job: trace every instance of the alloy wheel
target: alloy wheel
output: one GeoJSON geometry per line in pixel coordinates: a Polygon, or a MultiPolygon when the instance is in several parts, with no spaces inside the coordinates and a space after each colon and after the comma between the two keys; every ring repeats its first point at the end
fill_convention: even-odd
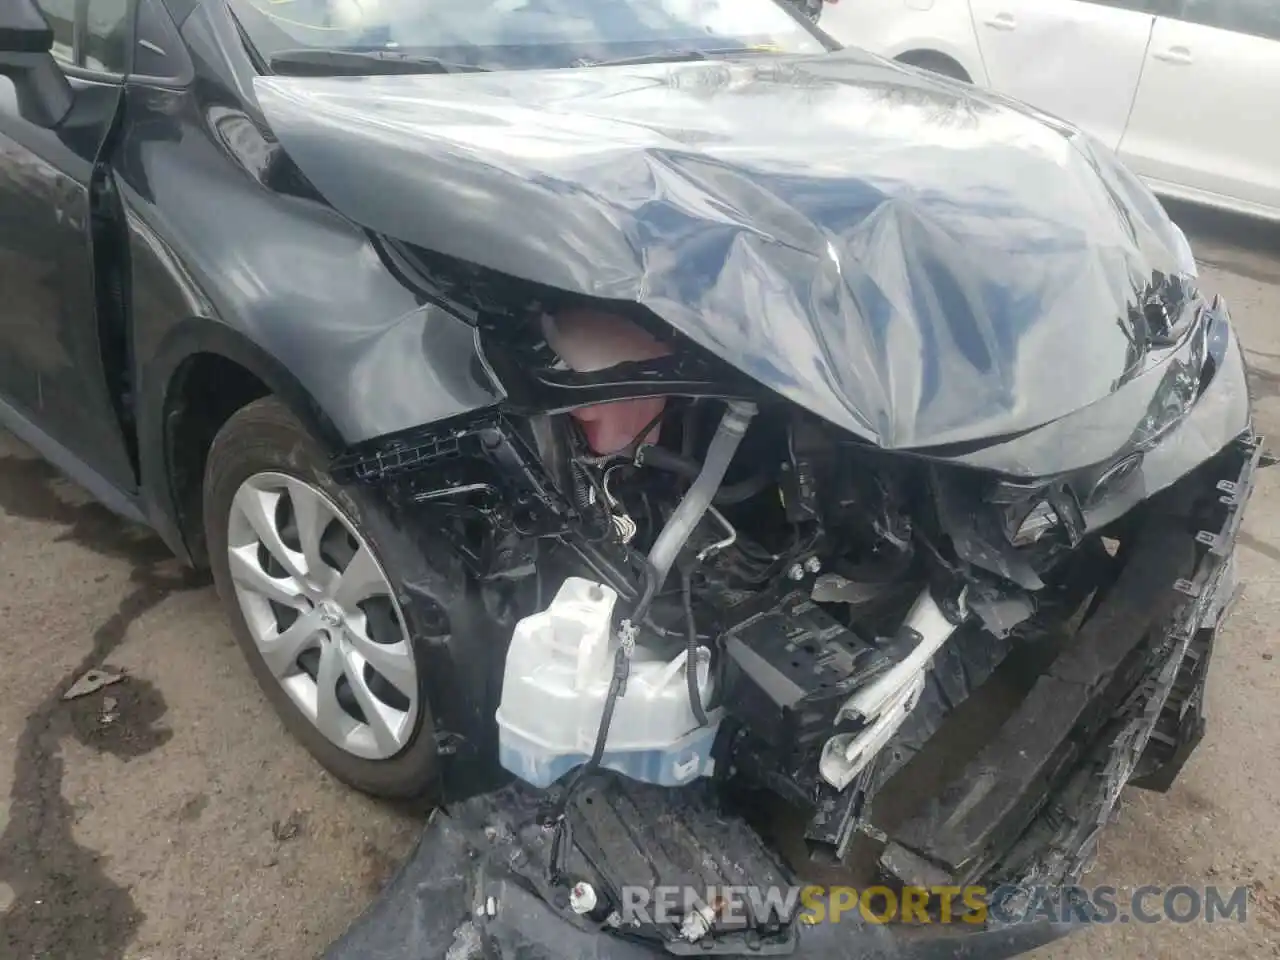
{"type": "Polygon", "coordinates": [[[228,520],[228,549],[231,580],[249,631],[267,667],[303,715],[329,740],[352,755],[369,760],[389,759],[406,747],[414,732],[419,708],[419,682],[413,650],[394,591],[369,545],[335,502],[313,485],[281,473],[267,472],[248,477],[235,494],[228,520]]]}

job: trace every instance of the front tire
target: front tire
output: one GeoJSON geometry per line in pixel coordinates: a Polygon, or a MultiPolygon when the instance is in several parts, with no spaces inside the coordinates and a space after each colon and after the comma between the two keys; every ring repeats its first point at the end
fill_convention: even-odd
{"type": "Polygon", "coordinates": [[[204,521],[215,582],[236,637],[261,688],[288,729],[322,765],[342,781],[366,793],[387,798],[420,797],[436,788],[439,752],[421,664],[428,662],[424,644],[449,628],[432,612],[402,604],[395,585],[420,574],[422,560],[410,539],[396,528],[379,502],[364,489],[340,487],[329,475],[322,448],[279,399],[265,398],[240,409],[220,430],[209,451],[203,491],[204,521]]]}

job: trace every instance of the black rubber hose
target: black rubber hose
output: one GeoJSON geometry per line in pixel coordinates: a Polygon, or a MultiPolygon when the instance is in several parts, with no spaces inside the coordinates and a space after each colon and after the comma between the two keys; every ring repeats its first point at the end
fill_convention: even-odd
{"type": "MultiPolygon", "coordinates": [[[[630,653],[625,647],[620,646],[616,652],[613,675],[606,697],[592,755],[580,769],[574,780],[575,784],[596,770],[602,761],[616,704],[624,689],[629,675],[630,653]]],[[[652,564],[645,561],[644,584],[641,595],[628,619],[634,624],[642,622],[656,594],[657,588],[657,574],[652,564]]]]}
{"type": "Polygon", "coordinates": [[[701,466],[695,459],[659,446],[650,444],[639,447],[637,459],[642,466],[649,466],[694,480],[701,472],[701,466]]]}
{"type": "Polygon", "coordinates": [[[592,754],[583,768],[583,777],[598,768],[603,758],[614,711],[629,675],[629,655],[621,646],[615,654],[614,668],[592,754]]]}
{"type": "MultiPolygon", "coordinates": [[[[696,479],[701,471],[701,466],[696,460],[659,446],[647,445],[640,448],[637,459],[639,465],[652,467],[690,479],[696,479]]],[[[735,484],[721,486],[713,498],[713,503],[721,506],[732,505],[744,502],[767,488],[772,479],[768,473],[763,472],[735,484]]]]}
{"type": "Polygon", "coordinates": [[[645,618],[654,599],[659,586],[657,570],[652,563],[644,559],[644,582],[641,595],[628,618],[634,624],[638,626],[645,618]]]}
{"type": "MultiPolygon", "coordinates": [[[[566,812],[573,795],[582,783],[599,768],[603,758],[617,701],[623,694],[630,670],[630,651],[621,644],[615,654],[613,674],[607,693],[591,756],[576,772],[567,785],[556,807],[556,827],[548,867],[552,883],[559,883],[563,876],[563,857],[568,856],[564,851],[568,827],[566,812]]],[[[646,560],[642,593],[629,618],[634,625],[642,622],[656,594],[658,586],[657,572],[652,563],[646,560]]]]}
{"type": "Polygon", "coordinates": [[[565,880],[564,868],[567,863],[568,852],[567,848],[571,842],[567,811],[573,796],[582,783],[597,770],[602,762],[617,701],[622,694],[629,674],[630,660],[628,652],[621,645],[615,654],[613,674],[606,697],[600,722],[591,756],[577,771],[567,785],[556,807],[555,825],[548,865],[548,873],[553,884],[560,884],[565,880]]]}
{"type": "MultiPolygon", "coordinates": [[[[629,675],[630,652],[621,644],[616,652],[613,675],[606,697],[600,724],[598,728],[592,755],[580,770],[575,783],[588,775],[598,768],[603,758],[610,728],[617,701],[622,694],[629,675]]],[[[657,574],[652,564],[645,561],[644,584],[641,595],[628,619],[634,624],[642,622],[656,594],[657,588],[657,574]]]]}
{"type": "Polygon", "coordinates": [[[682,584],[683,600],[687,634],[686,661],[686,678],[690,704],[699,727],[707,727],[709,723],[698,687],[697,678],[697,664],[698,636],[696,622],[693,614],[692,593],[692,584],[693,574],[692,570],[685,570],[682,584]]]}

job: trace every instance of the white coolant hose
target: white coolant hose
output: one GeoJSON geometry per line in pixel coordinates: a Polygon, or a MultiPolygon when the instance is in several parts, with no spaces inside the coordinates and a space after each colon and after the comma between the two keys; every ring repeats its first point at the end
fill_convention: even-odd
{"type": "Polygon", "coordinates": [[[655,570],[659,587],[663,584],[679,553],[705,514],[722,483],[738,447],[757,410],[756,404],[745,401],[730,401],[710,444],[700,472],[658,536],[649,555],[649,560],[655,570]]]}

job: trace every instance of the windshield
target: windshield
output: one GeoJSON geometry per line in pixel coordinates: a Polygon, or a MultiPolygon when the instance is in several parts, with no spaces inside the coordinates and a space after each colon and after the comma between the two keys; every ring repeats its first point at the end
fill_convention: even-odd
{"type": "Polygon", "coordinates": [[[800,18],[775,0],[227,0],[246,35],[266,63],[284,50],[385,51],[492,69],[555,68],[671,53],[707,52],[718,54],[760,51],[818,53],[826,47],[800,18]]]}

